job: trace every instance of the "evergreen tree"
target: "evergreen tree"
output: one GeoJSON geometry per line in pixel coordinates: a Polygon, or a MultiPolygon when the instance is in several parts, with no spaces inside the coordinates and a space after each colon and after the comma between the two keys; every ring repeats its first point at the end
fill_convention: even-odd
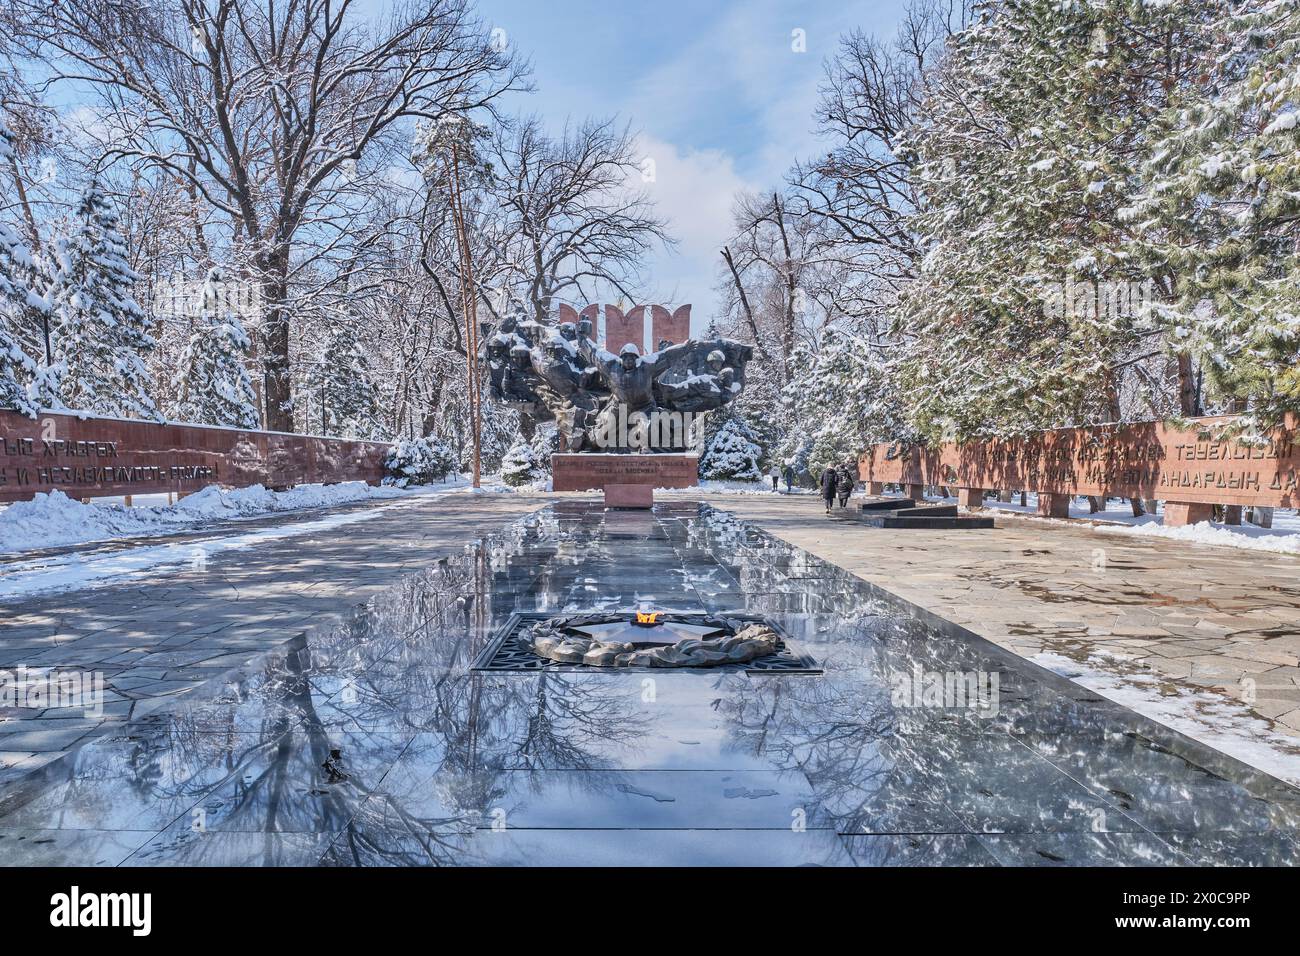
{"type": "Polygon", "coordinates": [[[502,479],[506,484],[517,487],[530,484],[545,477],[546,472],[533,445],[521,439],[507,451],[503,459],[501,469],[502,479]]]}
{"type": "Polygon", "coordinates": [[[1162,117],[1158,137],[1144,170],[1149,186],[1127,211],[1141,235],[1146,259],[1167,263],[1175,279],[1175,295],[1162,316],[1204,369],[1212,394],[1234,411],[1247,406],[1247,425],[1265,428],[1280,423],[1287,413],[1300,411],[1300,128],[1300,0],[1270,0],[1235,6],[1215,23],[1216,56],[1206,58],[1205,82],[1183,91],[1162,117]]]}
{"type": "Polygon", "coordinates": [[[531,442],[535,460],[542,474],[548,476],[552,474],[551,461],[551,456],[559,451],[560,435],[558,428],[554,422],[544,422],[537,427],[531,442]]]}
{"type": "Polygon", "coordinates": [[[62,363],[61,399],[70,408],[107,415],[154,419],[161,418],[151,396],[152,382],[142,356],[156,345],[146,329],[146,316],[132,296],[131,286],[139,279],[126,260],[127,252],[117,216],[97,182],[92,181],[76,210],[77,233],[56,242],[56,266],[52,294],[55,310],[54,349],[58,364],[62,363]]]}
{"type": "Polygon", "coordinates": [[[1010,0],[986,6],[976,23],[958,35],[918,121],[897,143],[898,155],[914,165],[920,206],[912,221],[923,250],[918,276],[902,297],[900,384],[916,424],[927,437],[974,437],[1116,418],[1121,404],[1119,375],[1134,362],[1160,347],[1161,329],[1127,300],[1114,309],[1105,295],[1063,301],[1063,288],[1124,289],[1147,278],[1167,290],[1168,275],[1146,276],[1132,259],[1130,230],[1121,213],[1141,184],[1138,174],[1150,121],[1174,90],[1188,82],[1197,51],[1208,47],[1205,24],[1218,0],[1153,5],[1112,0],[1065,4],[1052,0],[1010,0]]]}
{"type": "Polygon", "coordinates": [[[380,406],[377,389],[369,371],[367,355],[357,335],[355,316],[346,313],[331,323],[318,377],[317,392],[324,406],[325,433],[330,435],[363,440],[385,440],[387,431],[380,420],[380,406]]]}
{"type": "MultiPolygon", "coordinates": [[[[48,313],[48,303],[33,291],[30,284],[35,268],[29,252],[18,236],[7,224],[0,222],[0,409],[13,410],[34,418],[39,408],[29,397],[26,385],[36,373],[36,366],[20,345],[18,330],[34,315],[43,316],[48,313]]],[[[0,163],[7,164],[12,155],[11,132],[0,122],[0,163]]]]}
{"type": "Polygon", "coordinates": [[[449,448],[434,437],[430,436],[416,439],[400,439],[388,452],[385,459],[385,483],[404,488],[412,484],[421,485],[443,480],[456,468],[455,455],[449,448]]]}
{"type": "Polygon", "coordinates": [[[709,480],[758,480],[762,478],[760,463],[763,456],[763,450],[750,427],[741,418],[732,416],[728,418],[721,424],[713,435],[700,459],[699,472],[701,478],[709,480]]]}
{"type": "Polygon", "coordinates": [[[829,330],[815,355],[802,349],[795,364],[801,370],[783,394],[788,416],[794,423],[783,447],[783,461],[792,461],[798,471],[817,475],[828,465],[838,466],[854,459],[871,444],[912,437],[897,402],[897,391],[890,377],[890,371],[862,339],[844,330],[829,330]]]}
{"type": "Polygon", "coordinates": [[[244,361],[252,343],[236,315],[221,308],[220,295],[222,273],[214,267],[208,273],[203,290],[199,317],[182,359],[182,371],[175,384],[180,399],[173,416],[182,421],[248,429],[260,428],[256,396],[244,361]]]}

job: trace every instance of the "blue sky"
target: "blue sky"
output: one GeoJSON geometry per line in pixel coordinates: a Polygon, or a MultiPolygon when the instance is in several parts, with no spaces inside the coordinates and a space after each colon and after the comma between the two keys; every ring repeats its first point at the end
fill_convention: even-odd
{"type": "Polygon", "coordinates": [[[655,160],[655,181],[646,185],[680,242],[676,252],[658,255],[648,266],[652,300],[674,305],[693,302],[693,324],[701,328],[712,312],[718,248],[729,238],[731,198],[738,189],[766,189],[778,184],[792,161],[818,151],[811,123],[825,58],[834,53],[841,35],[855,28],[892,36],[903,11],[904,0],[820,0],[800,3],[778,0],[710,3],[681,0],[478,0],[479,13],[489,26],[503,30],[508,44],[533,61],[535,93],[517,99],[517,110],[540,113],[555,127],[568,118],[617,114],[641,134],[644,153],[655,160]],[[792,50],[794,30],[804,31],[806,53],[792,50]]]}

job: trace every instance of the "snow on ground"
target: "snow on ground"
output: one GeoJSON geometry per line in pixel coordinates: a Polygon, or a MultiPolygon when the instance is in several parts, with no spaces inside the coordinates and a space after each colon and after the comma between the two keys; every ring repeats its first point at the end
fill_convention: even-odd
{"type": "Polygon", "coordinates": [[[1146,717],[1296,786],[1300,786],[1300,748],[1295,739],[1273,730],[1266,720],[1250,712],[1244,704],[1210,691],[1178,686],[1147,673],[1116,673],[1116,662],[1094,654],[1084,664],[1053,652],[1042,652],[1031,658],[1034,662],[1146,717]]]}
{"type": "MultiPolygon", "coordinates": [[[[258,485],[228,491],[211,485],[169,506],[163,501],[134,507],[108,502],[81,503],[56,490],[0,509],[0,554],[71,545],[125,537],[147,537],[197,529],[213,522],[310,509],[326,508],[359,501],[400,497],[409,493],[392,487],[376,487],[357,481],[329,485],[309,484],[276,493],[258,485]]],[[[449,488],[465,482],[459,480],[431,488],[449,488]]]]}
{"type": "MultiPolygon", "coordinates": [[[[98,552],[29,557],[0,566],[0,602],[44,592],[104,586],[178,566],[202,567],[215,555],[285,538],[317,534],[367,520],[415,497],[426,498],[470,491],[462,479],[441,484],[405,490],[371,488],[369,494],[353,488],[353,496],[336,492],[316,493],[311,486],[299,486],[278,502],[298,501],[300,508],[323,507],[367,499],[394,499],[390,503],[274,525],[245,531],[237,525],[226,534],[200,540],[138,545],[98,552]]],[[[248,494],[224,505],[211,500],[198,511],[206,516],[189,524],[153,525],[148,534],[154,536],[199,529],[207,524],[233,517],[250,517],[240,514],[240,508],[251,509],[258,496],[248,494]]],[[[66,516],[80,514],[93,520],[103,517],[83,514],[58,503],[52,507],[66,516]]],[[[271,514],[265,509],[250,516],[271,514]]],[[[506,489],[491,487],[483,489],[497,491],[506,489]]],[[[126,534],[141,534],[138,529],[126,534]]]]}
{"type": "Polygon", "coordinates": [[[1098,530],[1110,533],[1139,535],[1164,538],[1201,544],[1217,545],[1252,550],[1288,554],[1300,554],[1300,526],[1290,531],[1275,517],[1272,530],[1250,526],[1230,526],[1206,522],[1181,527],[1169,528],[1152,523],[1129,527],[1119,526],[1099,526],[1098,530]]]}
{"type": "MultiPolygon", "coordinates": [[[[1077,524],[1077,519],[1087,519],[1096,522],[1096,530],[1108,533],[1157,537],[1194,543],[1287,554],[1300,554],[1300,516],[1294,511],[1275,510],[1272,528],[1267,529],[1248,524],[1237,526],[1206,522],[1180,527],[1164,527],[1159,515],[1133,516],[1127,500],[1108,500],[1104,511],[1090,514],[1085,498],[1076,498],[1072,504],[1070,523],[1077,524]]],[[[1037,498],[1032,492],[1026,497],[1027,504],[1023,506],[1016,500],[1012,502],[984,501],[985,508],[1024,514],[1036,514],[1037,498]]],[[[932,503],[956,504],[956,498],[927,499],[932,503]]],[[[1062,520],[1042,518],[1038,520],[1059,524],[1068,523],[1062,520]]]]}
{"type": "MultiPolygon", "coordinates": [[[[757,481],[725,480],[701,480],[697,487],[682,489],[656,489],[655,494],[672,493],[691,495],[706,494],[755,494],[770,495],[774,494],[771,487],[770,478],[757,481]]],[[[795,495],[808,495],[815,494],[814,490],[795,487],[789,493],[795,495]]],[[[787,494],[784,483],[781,481],[777,494],[783,495],[787,494]]]]}

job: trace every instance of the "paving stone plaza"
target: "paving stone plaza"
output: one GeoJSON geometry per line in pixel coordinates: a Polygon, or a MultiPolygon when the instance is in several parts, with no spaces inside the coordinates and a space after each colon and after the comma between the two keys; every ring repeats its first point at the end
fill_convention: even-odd
{"type": "MultiPolygon", "coordinates": [[[[661,494],[653,511],[607,510],[589,495],[468,493],[382,504],[351,525],[213,553],[197,565],[5,602],[0,663],[102,672],[106,686],[101,714],[8,707],[0,724],[0,852],[10,864],[399,866],[404,865],[1290,865],[1297,857],[1300,793],[1296,788],[1300,559],[1102,533],[1089,527],[1001,516],[994,531],[893,531],[826,519],[813,496],[661,494]],[[783,671],[735,665],[687,671],[643,668],[620,672],[496,654],[513,621],[578,612],[638,609],[769,622],[799,665],[783,671]],[[1058,659],[1110,675],[1156,703],[1186,695],[1198,703],[1181,722],[1041,663],[1058,659]],[[1259,732],[1225,741],[1214,736],[1228,720],[1259,732]]],[[[215,527],[190,543],[230,533],[215,527]]]]}

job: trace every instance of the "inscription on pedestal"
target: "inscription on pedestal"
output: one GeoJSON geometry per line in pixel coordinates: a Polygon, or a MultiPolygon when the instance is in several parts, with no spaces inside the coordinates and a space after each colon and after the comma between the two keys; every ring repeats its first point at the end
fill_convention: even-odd
{"type": "Polygon", "coordinates": [[[608,485],[645,485],[651,488],[685,488],[698,486],[698,456],[685,454],[559,454],[552,455],[552,486],[555,491],[573,491],[602,490],[608,485]]]}

